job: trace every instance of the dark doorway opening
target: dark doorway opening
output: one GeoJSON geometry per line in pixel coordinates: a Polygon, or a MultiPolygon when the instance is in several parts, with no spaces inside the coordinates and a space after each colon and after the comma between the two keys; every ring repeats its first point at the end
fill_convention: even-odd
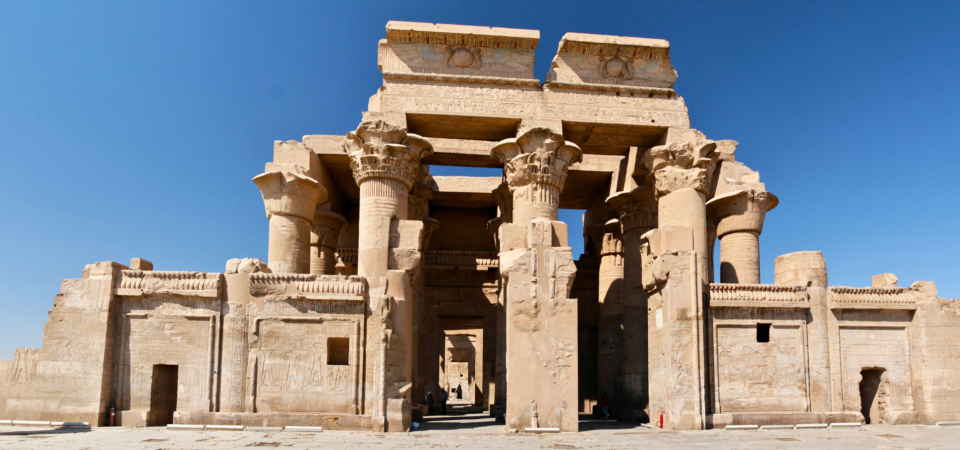
{"type": "Polygon", "coordinates": [[[152,374],[151,385],[151,394],[150,409],[148,413],[147,422],[147,426],[164,426],[173,423],[173,415],[177,405],[178,375],[178,365],[154,365],[152,374]]]}
{"type": "Polygon", "coordinates": [[[879,420],[880,416],[878,394],[880,386],[883,369],[864,369],[861,373],[861,381],[859,387],[861,402],[861,411],[867,425],[879,420]]]}

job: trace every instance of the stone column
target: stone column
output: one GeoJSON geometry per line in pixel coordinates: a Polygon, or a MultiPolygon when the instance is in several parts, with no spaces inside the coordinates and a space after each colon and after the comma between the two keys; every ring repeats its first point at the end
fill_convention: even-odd
{"type": "MultiPolygon", "coordinates": [[[[505,423],[506,403],[506,313],[505,303],[506,293],[503,278],[498,269],[497,318],[495,374],[495,394],[494,405],[491,409],[491,414],[495,419],[497,423],[505,423]]],[[[495,201],[498,207],[498,216],[487,223],[488,231],[493,237],[497,250],[501,252],[501,245],[499,235],[501,225],[512,223],[512,196],[506,183],[502,183],[497,189],[492,192],[495,201]]]]}
{"type": "Polygon", "coordinates": [[[768,192],[755,190],[734,191],[712,199],[707,205],[708,212],[717,222],[717,234],[720,239],[720,283],[760,284],[759,239],[766,212],[776,206],[777,198],[768,192]]]}
{"type": "Polygon", "coordinates": [[[416,299],[413,281],[420,263],[424,232],[424,222],[408,219],[410,210],[409,198],[410,190],[421,178],[420,159],[433,153],[428,141],[401,128],[377,120],[360,123],[356,131],[346,134],[342,149],[350,156],[353,175],[360,189],[358,252],[358,274],[365,277],[371,291],[371,307],[380,325],[375,327],[380,343],[374,384],[371,388],[371,396],[375,399],[373,427],[375,431],[408,431],[413,377],[414,333],[413,317],[416,299]]]}
{"type": "Polygon", "coordinates": [[[677,141],[651,148],[644,156],[643,162],[649,172],[648,179],[653,184],[658,213],[658,228],[645,234],[642,246],[644,287],[648,294],[648,361],[651,421],[659,423],[663,416],[663,427],[669,429],[703,429],[708,411],[705,399],[708,382],[708,360],[705,350],[711,348],[709,336],[704,332],[705,312],[709,304],[703,290],[709,281],[707,257],[709,253],[708,230],[705,201],[717,162],[716,143],[699,137],[692,142],[677,141]]]}
{"type": "Polygon", "coordinates": [[[303,174],[303,169],[294,165],[281,165],[267,164],[267,171],[253,179],[261,191],[270,225],[269,232],[268,266],[275,273],[308,273],[310,269],[310,250],[311,228],[317,203],[325,200],[327,192],[317,181],[303,174]]]}
{"type": "Polygon", "coordinates": [[[621,292],[624,279],[624,266],[623,243],[619,220],[613,219],[604,225],[603,234],[600,244],[600,264],[598,278],[598,301],[597,372],[597,398],[599,403],[605,392],[612,398],[611,413],[616,414],[618,406],[622,404],[623,326],[623,305],[621,292]]]}
{"type": "Polygon", "coordinates": [[[649,401],[647,293],[643,290],[642,280],[641,235],[657,227],[657,205],[652,186],[641,186],[629,192],[622,192],[607,199],[607,204],[616,211],[619,217],[623,239],[623,263],[624,279],[622,287],[623,327],[622,399],[618,403],[618,418],[622,420],[645,421],[649,420],[647,408],[649,401]]]}
{"type": "Polygon", "coordinates": [[[680,141],[654,147],[647,151],[643,159],[652,179],[658,204],[658,228],[670,226],[689,228],[693,230],[694,251],[698,252],[698,272],[704,283],[709,283],[707,256],[709,252],[705,198],[709,191],[709,183],[716,165],[715,154],[716,142],[707,140],[699,143],[684,142],[680,141]]]}
{"type": "Polygon", "coordinates": [[[576,270],[567,240],[566,224],[556,221],[560,194],[570,165],[580,160],[583,154],[577,146],[567,143],[560,134],[546,128],[534,127],[522,131],[517,137],[499,142],[490,152],[504,163],[504,175],[512,198],[513,222],[501,224],[498,235],[500,246],[500,271],[504,282],[506,311],[506,423],[509,430],[523,431],[529,428],[557,428],[564,431],[578,431],[578,392],[577,309],[576,300],[568,297],[576,270]]]}
{"type": "Polygon", "coordinates": [[[311,240],[310,273],[319,275],[336,273],[336,252],[340,231],[347,227],[347,220],[340,215],[331,211],[323,210],[316,210],[312,229],[311,240]]]}

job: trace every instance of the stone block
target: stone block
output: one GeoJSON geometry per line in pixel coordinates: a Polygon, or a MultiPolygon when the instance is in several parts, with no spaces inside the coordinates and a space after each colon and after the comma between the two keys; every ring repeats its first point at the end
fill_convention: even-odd
{"type": "Polygon", "coordinates": [[[295,165],[301,167],[305,171],[306,175],[314,179],[319,179],[321,174],[319,165],[320,161],[318,155],[302,143],[294,140],[287,141],[274,141],[274,158],[273,163],[277,165],[295,165]]]}
{"type": "Polygon", "coordinates": [[[134,270],[151,271],[153,270],[153,263],[144,259],[140,258],[132,258],[130,264],[130,269],[134,270]]]}
{"type": "Polygon", "coordinates": [[[898,278],[894,274],[890,273],[883,273],[872,277],[872,287],[897,287],[898,278]]]}
{"type": "Polygon", "coordinates": [[[691,251],[694,250],[694,242],[693,229],[686,227],[673,227],[669,226],[663,228],[661,234],[660,233],[662,249],[665,252],[691,251]]]}
{"type": "Polygon", "coordinates": [[[257,258],[247,258],[239,259],[235,258],[227,261],[224,274],[251,273],[271,273],[271,271],[263,261],[257,258]]]}
{"type": "Polygon", "coordinates": [[[527,247],[527,237],[528,231],[526,227],[520,224],[507,223],[501,225],[498,233],[500,242],[500,251],[504,252],[516,249],[527,247]]]}
{"type": "Polygon", "coordinates": [[[423,221],[417,220],[392,220],[390,223],[389,247],[395,249],[399,248],[406,249],[420,249],[423,237],[424,225],[423,221]]]}

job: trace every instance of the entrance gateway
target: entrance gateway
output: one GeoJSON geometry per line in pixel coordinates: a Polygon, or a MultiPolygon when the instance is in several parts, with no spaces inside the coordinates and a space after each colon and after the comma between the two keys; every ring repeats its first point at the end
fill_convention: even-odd
{"type": "Polygon", "coordinates": [[[759,242],[766,213],[779,204],[757,173],[736,159],[737,141],[713,139],[692,128],[685,103],[675,90],[669,43],[664,40],[566,33],[543,82],[533,74],[539,31],[390,21],[378,46],[377,67],[384,76],[355,130],[274,143],[273,159],[253,181],[261,192],[269,227],[268,263],[249,258],[228,260],[224,273],[153,270],[151,262],[135,257],[129,265],[103,261],[84,267],[81,278],[64,281],[49,314],[42,349],[17,349],[13,360],[0,362],[0,419],[106,422],[112,405],[123,427],[168,423],[274,426],[291,425],[374,431],[406,431],[440,400],[440,389],[457,383],[465,392],[461,400],[490,413],[511,431],[535,427],[577,431],[579,413],[591,413],[608,392],[613,417],[621,421],[657,422],[667,429],[690,430],[737,424],[781,424],[872,421],[919,423],[960,419],[960,381],[953,381],[960,349],[960,303],[938,297],[931,281],[900,288],[893,274],[877,275],[866,288],[828,286],[825,260],[819,251],[800,251],[775,258],[773,284],[761,284],[759,242]],[[430,166],[500,167],[501,177],[431,176],[430,166]],[[560,208],[585,210],[582,224],[558,221],[560,208]],[[583,233],[586,252],[574,255],[568,243],[569,233],[583,233]]]}

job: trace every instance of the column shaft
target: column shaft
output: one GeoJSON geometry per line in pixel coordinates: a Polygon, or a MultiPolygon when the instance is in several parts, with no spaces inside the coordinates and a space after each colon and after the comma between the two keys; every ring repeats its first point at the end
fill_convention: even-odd
{"type": "Polygon", "coordinates": [[[752,231],[737,231],[726,234],[720,238],[720,256],[721,260],[720,273],[722,283],[760,284],[759,245],[759,233],[752,231]]]}
{"type": "Polygon", "coordinates": [[[613,401],[613,412],[616,406],[622,403],[623,328],[623,305],[621,292],[624,279],[624,270],[621,240],[614,237],[612,233],[606,233],[603,240],[603,248],[598,277],[599,284],[598,288],[599,300],[597,365],[597,398],[602,399],[603,392],[607,392],[613,401]]]}
{"type": "Polygon", "coordinates": [[[289,215],[283,215],[274,213],[270,219],[268,257],[268,266],[274,273],[307,273],[310,265],[310,249],[309,245],[310,223],[306,219],[289,215]]]}

